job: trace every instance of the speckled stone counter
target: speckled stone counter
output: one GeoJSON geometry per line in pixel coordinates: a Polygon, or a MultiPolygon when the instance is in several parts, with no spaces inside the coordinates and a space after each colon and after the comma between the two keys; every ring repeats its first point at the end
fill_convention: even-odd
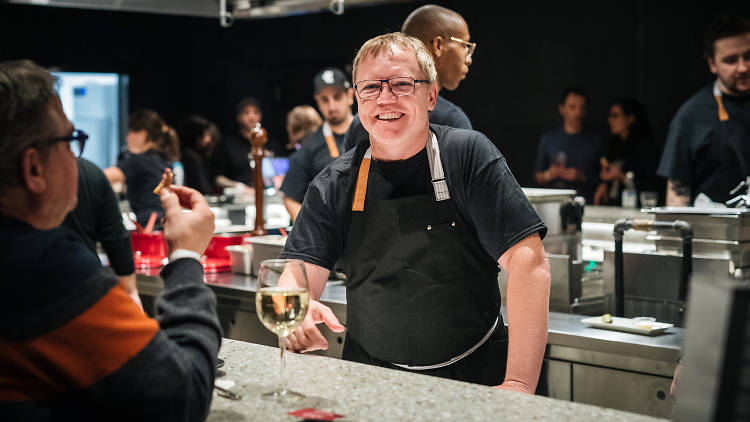
{"type": "Polygon", "coordinates": [[[309,397],[298,404],[286,405],[262,399],[261,393],[273,389],[278,379],[279,360],[278,349],[254,344],[225,339],[218,357],[225,359],[224,378],[237,382],[231,390],[242,395],[241,400],[232,400],[219,396],[214,397],[208,421],[217,422],[242,421],[295,421],[300,419],[286,413],[309,406],[343,415],[345,421],[541,421],[656,421],[661,420],[634,414],[564,401],[503,391],[483,386],[370,366],[319,356],[288,354],[287,371],[290,388],[309,397]]]}

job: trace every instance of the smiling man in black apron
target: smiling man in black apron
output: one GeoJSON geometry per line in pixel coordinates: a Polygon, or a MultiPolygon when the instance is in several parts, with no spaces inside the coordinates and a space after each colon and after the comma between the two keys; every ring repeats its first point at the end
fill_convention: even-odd
{"type": "Polygon", "coordinates": [[[717,76],[715,82],[705,87],[681,106],[671,123],[665,147],[658,170],[659,175],[668,179],[667,192],[667,206],[689,206],[701,192],[715,202],[724,202],[730,199],[729,192],[750,174],[750,21],[740,16],[718,16],[707,29],[705,40],[705,52],[710,70],[717,76]]]}
{"type": "MultiPolygon", "coordinates": [[[[303,259],[307,268],[312,298],[318,299],[334,262],[340,257],[347,273],[347,331],[343,359],[534,393],[546,344],[549,289],[549,266],[540,240],[547,229],[527,200],[496,147],[480,132],[428,124],[428,112],[436,106],[437,90],[435,71],[431,55],[420,41],[398,32],[373,38],[363,45],[354,61],[354,77],[360,115],[370,137],[322,171],[311,184],[294,228],[288,239],[282,257],[303,259]],[[497,282],[498,264],[509,272],[508,297],[509,337],[499,311],[501,300],[497,282]]],[[[308,351],[328,347],[315,324],[323,322],[336,332],[344,329],[328,308],[313,300],[304,324],[288,338],[291,350],[308,351]]]]}
{"type": "Polygon", "coordinates": [[[325,121],[318,130],[309,135],[303,140],[301,149],[291,156],[289,170],[280,189],[284,196],[283,201],[294,223],[299,212],[309,184],[318,173],[341,154],[345,134],[352,122],[353,90],[347,78],[341,70],[334,68],[327,68],[320,71],[314,78],[314,98],[325,121]]]}

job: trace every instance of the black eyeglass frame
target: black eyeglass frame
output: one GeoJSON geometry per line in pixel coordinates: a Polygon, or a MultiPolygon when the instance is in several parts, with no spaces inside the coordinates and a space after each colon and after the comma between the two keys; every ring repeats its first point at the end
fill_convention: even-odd
{"type": "Polygon", "coordinates": [[[75,141],[79,143],[79,150],[76,156],[80,157],[83,153],[86,141],[90,137],[87,133],[82,130],[76,129],[71,135],[49,139],[44,141],[40,141],[33,144],[29,147],[34,147],[38,145],[43,146],[50,146],[60,142],[67,142],[71,143],[75,141]]]}
{"type": "Polygon", "coordinates": [[[419,80],[412,77],[395,77],[387,79],[366,80],[362,80],[358,82],[354,85],[355,91],[361,100],[373,100],[379,98],[382,92],[382,86],[385,82],[394,96],[408,96],[413,94],[416,90],[416,83],[430,83],[430,80],[419,80]],[[391,85],[391,81],[397,79],[411,79],[413,83],[412,84],[412,91],[408,94],[397,94],[391,85]],[[364,98],[361,94],[359,88],[360,84],[367,83],[373,83],[375,82],[380,83],[380,88],[376,96],[364,98]]]}

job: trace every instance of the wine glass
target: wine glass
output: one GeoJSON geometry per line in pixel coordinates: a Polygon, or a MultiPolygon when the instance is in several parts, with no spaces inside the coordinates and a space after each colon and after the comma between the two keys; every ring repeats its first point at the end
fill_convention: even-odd
{"type": "Polygon", "coordinates": [[[278,389],[264,394],[264,398],[283,400],[303,398],[302,394],[291,391],[287,389],[285,374],[285,363],[286,337],[296,329],[303,321],[307,312],[309,302],[308,283],[303,261],[288,259],[270,259],[260,262],[258,277],[258,290],[256,294],[256,309],[260,320],[264,326],[278,336],[280,352],[280,377],[278,389]]]}

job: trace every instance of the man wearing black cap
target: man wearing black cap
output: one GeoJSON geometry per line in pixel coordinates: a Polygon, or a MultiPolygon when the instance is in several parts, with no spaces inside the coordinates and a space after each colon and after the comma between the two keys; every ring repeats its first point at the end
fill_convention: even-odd
{"type": "Polygon", "coordinates": [[[324,122],[320,128],[302,141],[302,148],[291,157],[289,170],[280,189],[284,195],[284,203],[293,221],[299,212],[309,184],[315,176],[343,152],[342,148],[344,136],[352,121],[353,90],[346,76],[341,70],[334,68],[325,68],[314,77],[314,95],[318,108],[323,116],[324,122]]]}

